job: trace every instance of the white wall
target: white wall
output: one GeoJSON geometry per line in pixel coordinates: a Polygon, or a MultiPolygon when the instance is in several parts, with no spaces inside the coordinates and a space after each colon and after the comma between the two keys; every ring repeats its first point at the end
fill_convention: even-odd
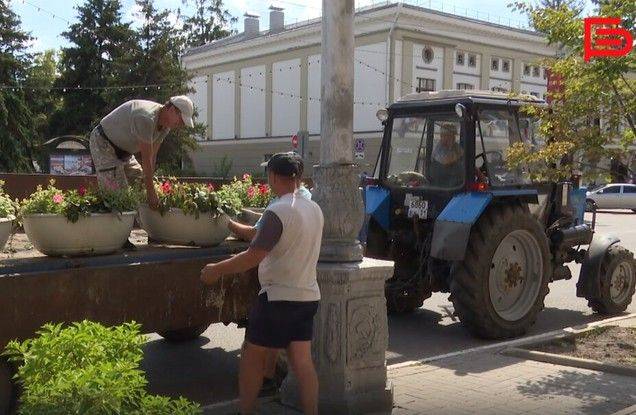
{"type": "Polygon", "coordinates": [[[290,136],[294,134],[299,130],[300,124],[300,59],[293,59],[291,60],[278,62],[273,64],[272,101],[272,136],[290,136]]]}
{"type": "Polygon", "coordinates": [[[308,114],[307,118],[308,122],[308,130],[310,134],[319,134],[321,127],[321,105],[319,100],[321,96],[321,72],[320,55],[313,55],[308,57],[308,99],[309,97],[307,108],[308,114]]]}
{"type": "Polygon", "coordinates": [[[544,76],[545,72],[545,69],[540,67],[536,64],[532,62],[522,62],[521,75],[521,82],[536,83],[547,84],[547,80],[544,76]],[[526,65],[530,65],[530,74],[528,75],[524,74],[524,70],[526,65]],[[539,76],[534,76],[534,71],[536,67],[539,67],[539,76]]]}
{"type": "Polygon", "coordinates": [[[512,79],[513,63],[512,59],[503,57],[494,56],[490,59],[498,59],[498,70],[493,70],[491,66],[491,62],[488,63],[490,70],[490,76],[499,79],[510,80],[512,79]],[[503,60],[508,61],[509,67],[508,73],[503,71],[503,60]]]}
{"type": "Polygon", "coordinates": [[[442,47],[432,46],[434,54],[433,61],[429,64],[424,62],[422,58],[422,53],[426,45],[422,44],[413,44],[413,78],[411,82],[413,86],[412,91],[413,93],[417,87],[417,77],[436,79],[436,90],[440,90],[443,89],[443,78],[444,56],[444,50],[442,47]]]}
{"type": "MultiPolygon", "coordinates": [[[[188,95],[193,102],[197,114],[194,120],[197,123],[201,123],[207,126],[208,122],[208,101],[207,103],[208,91],[207,76],[200,76],[192,79],[189,86],[195,91],[188,95]]],[[[206,137],[197,137],[197,139],[206,139],[206,137]]]]}
{"type": "Polygon", "coordinates": [[[481,78],[479,76],[459,74],[455,73],[453,76],[453,82],[452,89],[458,89],[457,86],[458,83],[464,83],[471,84],[474,90],[480,89],[480,82],[481,78]]]}
{"type": "Polygon", "coordinates": [[[502,80],[496,79],[491,78],[489,81],[489,88],[491,91],[494,87],[501,88],[505,88],[507,92],[511,92],[512,85],[511,81],[502,80]]]}
{"type": "Polygon", "coordinates": [[[387,66],[386,59],[386,42],[383,42],[375,44],[362,46],[355,48],[355,56],[354,63],[355,67],[354,86],[354,120],[353,127],[354,131],[375,131],[381,129],[381,125],[378,121],[375,115],[378,109],[386,107],[387,66]]]}
{"type": "Polygon", "coordinates": [[[534,93],[539,95],[537,96],[542,99],[545,99],[545,95],[547,91],[547,87],[539,85],[527,83],[521,83],[520,87],[522,93],[530,94],[534,93]]]}
{"type": "Polygon", "coordinates": [[[266,80],[266,67],[263,65],[241,69],[241,138],[264,137],[266,128],[265,121],[265,102],[266,96],[265,92],[266,80]]]}
{"type": "MultiPolygon", "coordinates": [[[[454,72],[460,72],[464,74],[468,74],[479,75],[481,71],[481,55],[477,53],[468,51],[460,50],[456,50],[454,56],[453,68],[454,72]],[[464,54],[464,65],[458,65],[457,63],[457,54],[464,54]],[[474,67],[469,67],[469,55],[475,55],[475,61],[476,63],[474,67]]],[[[455,87],[455,85],[452,86],[455,87]]]]}
{"type": "Polygon", "coordinates": [[[235,81],[234,71],[213,74],[213,105],[212,134],[211,140],[221,139],[235,138],[235,81]]]}

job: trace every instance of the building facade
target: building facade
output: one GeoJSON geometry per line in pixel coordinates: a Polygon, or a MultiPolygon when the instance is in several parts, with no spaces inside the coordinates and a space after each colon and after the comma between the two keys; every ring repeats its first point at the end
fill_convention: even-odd
{"type": "MultiPolygon", "coordinates": [[[[308,175],[318,161],[320,140],[321,38],[320,19],[289,25],[284,25],[284,10],[271,7],[268,31],[260,31],[259,16],[246,14],[242,33],[187,51],[182,58],[183,65],[194,76],[192,97],[198,112],[197,120],[207,126],[207,136],[201,142],[200,150],[191,154],[192,165],[199,175],[218,175],[223,159],[233,162],[230,174],[263,171],[258,165],[275,152],[292,150],[291,137],[300,130],[309,131],[310,139],[306,162],[308,175]]],[[[447,89],[486,89],[527,93],[543,98],[546,94],[547,76],[540,64],[541,59],[555,55],[556,51],[539,33],[486,22],[400,3],[363,8],[356,11],[355,30],[354,138],[357,144],[356,159],[367,173],[373,170],[380,146],[381,125],[374,114],[410,92],[447,89]]]]}

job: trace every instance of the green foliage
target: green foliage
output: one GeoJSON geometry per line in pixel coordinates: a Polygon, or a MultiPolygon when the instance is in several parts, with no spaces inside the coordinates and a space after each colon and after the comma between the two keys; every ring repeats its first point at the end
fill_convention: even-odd
{"type": "Polygon", "coordinates": [[[227,179],[233,164],[233,161],[225,154],[217,163],[216,160],[213,164],[212,171],[211,173],[213,177],[227,179]]]}
{"type": "Polygon", "coordinates": [[[237,195],[241,202],[242,206],[264,208],[270,203],[273,198],[273,194],[268,185],[262,184],[255,184],[251,175],[247,174],[244,174],[241,180],[235,178],[230,184],[222,186],[220,192],[237,195]]]}
{"type": "MultiPolygon", "coordinates": [[[[2,88],[0,92],[0,171],[11,172],[29,172],[33,170],[32,163],[34,148],[33,139],[34,133],[31,112],[28,107],[24,92],[20,89],[2,88]]],[[[11,11],[7,2],[0,0],[0,85],[16,87],[22,82],[25,77],[31,56],[25,52],[28,43],[31,39],[29,35],[20,29],[21,22],[17,15],[11,11]]]]}
{"type": "Polygon", "coordinates": [[[135,211],[139,203],[139,192],[135,189],[127,187],[120,189],[90,189],[82,188],[75,190],[62,191],[54,186],[54,180],[45,188],[38,186],[36,191],[21,203],[20,213],[22,216],[30,214],[57,214],[65,216],[71,222],[77,222],[80,217],[89,215],[93,213],[119,213],[135,211]]]}
{"type": "MultiPolygon", "coordinates": [[[[509,160],[511,166],[529,165],[536,167],[533,174],[545,177],[567,178],[574,171],[582,171],[587,180],[593,180],[598,176],[605,176],[607,172],[596,167],[597,162],[602,159],[612,158],[628,163],[623,153],[634,143],[636,135],[636,80],[628,78],[628,74],[636,71],[636,54],[632,53],[624,57],[595,58],[588,62],[583,61],[583,22],[578,8],[563,4],[557,7],[532,6],[527,3],[517,2],[514,7],[527,13],[534,27],[546,36],[550,44],[560,46],[560,55],[555,58],[543,60],[541,64],[549,68],[552,73],[562,79],[563,91],[550,93],[553,102],[550,108],[525,108],[529,115],[541,120],[540,134],[548,138],[546,147],[537,152],[514,149],[509,160]],[[547,162],[540,166],[535,163],[539,159],[547,162]]],[[[636,19],[636,3],[619,0],[608,0],[599,3],[594,14],[600,16],[621,16],[624,27],[633,32],[636,19]]]]}
{"type": "Polygon", "coordinates": [[[222,0],[181,0],[184,6],[192,5],[195,11],[193,15],[185,17],[183,26],[184,42],[187,47],[197,47],[229,35],[233,32],[226,29],[232,24],[236,22],[236,18],[232,17],[228,11],[224,9],[222,0]]]}
{"type": "Polygon", "coordinates": [[[15,204],[8,195],[3,192],[4,181],[0,180],[0,218],[14,218],[16,211],[15,204]]]}
{"type": "Polygon", "coordinates": [[[200,183],[181,183],[172,178],[163,182],[155,181],[155,187],[159,200],[159,210],[162,214],[173,208],[181,209],[185,214],[192,215],[198,218],[202,214],[210,214],[214,216],[225,213],[232,216],[237,215],[242,207],[240,198],[234,193],[223,191],[215,191],[214,186],[210,184],[200,183]]]}
{"type": "Polygon", "coordinates": [[[56,80],[57,74],[58,55],[55,50],[48,50],[44,52],[36,54],[30,67],[28,68],[26,78],[24,82],[27,104],[32,114],[32,121],[35,129],[36,137],[36,142],[40,144],[50,138],[49,127],[49,116],[60,109],[62,104],[61,97],[57,94],[52,94],[50,88],[54,86],[56,80]]]}
{"type": "Polygon", "coordinates": [[[16,378],[23,389],[20,399],[19,415],[53,414],[79,414],[107,415],[114,414],[184,414],[200,414],[199,407],[182,398],[177,400],[148,395],[145,390],[147,383],[140,365],[143,355],[142,347],[146,340],[139,334],[140,326],[134,322],[108,328],[98,323],[83,321],[64,328],[59,324],[47,324],[37,333],[37,337],[23,342],[10,341],[3,354],[18,367],[16,378]]]}

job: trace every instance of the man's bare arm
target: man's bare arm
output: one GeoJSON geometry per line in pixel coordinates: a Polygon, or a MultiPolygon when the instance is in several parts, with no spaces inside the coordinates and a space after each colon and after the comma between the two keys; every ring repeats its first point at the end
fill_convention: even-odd
{"type": "Polygon", "coordinates": [[[268,254],[268,251],[262,249],[250,247],[248,250],[234,256],[233,257],[218,263],[209,264],[202,269],[201,276],[201,280],[207,284],[213,284],[219,280],[222,276],[230,274],[238,274],[243,273],[258,266],[268,254]]]}
{"type": "Polygon", "coordinates": [[[142,142],[140,145],[141,160],[142,168],[143,168],[144,184],[146,189],[149,206],[155,210],[158,206],[158,197],[154,188],[153,180],[154,174],[154,163],[153,158],[157,155],[154,151],[153,146],[149,143],[142,142]]]}
{"type": "Polygon", "coordinates": [[[255,227],[241,224],[237,222],[230,220],[228,226],[231,232],[240,238],[247,241],[251,241],[257,233],[257,229],[255,227]]]}

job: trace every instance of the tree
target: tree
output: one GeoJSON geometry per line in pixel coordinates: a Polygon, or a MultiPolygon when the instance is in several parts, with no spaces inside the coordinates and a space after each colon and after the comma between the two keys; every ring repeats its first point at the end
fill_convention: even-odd
{"type": "MultiPolygon", "coordinates": [[[[534,27],[545,35],[550,44],[561,46],[561,55],[541,62],[557,77],[562,80],[562,90],[550,93],[553,104],[548,108],[525,108],[527,113],[541,120],[541,134],[548,138],[548,144],[537,152],[525,145],[517,145],[510,152],[509,162],[512,166],[532,164],[535,177],[562,179],[569,177],[573,170],[582,170],[590,181],[601,175],[607,175],[608,171],[596,168],[593,163],[603,158],[619,160],[636,139],[636,80],[628,74],[636,73],[636,54],[632,53],[624,57],[596,58],[586,63],[583,58],[583,23],[577,10],[565,5],[556,8],[536,7],[517,3],[517,7],[528,13],[534,27]]],[[[636,19],[636,3],[619,0],[606,0],[596,6],[595,14],[599,16],[622,16],[623,27],[633,32],[636,19]]]]}
{"type": "Polygon", "coordinates": [[[192,5],[194,9],[194,14],[183,19],[184,42],[187,47],[194,47],[203,45],[227,36],[233,33],[228,27],[238,19],[231,16],[228,10],[223,8],[223,0],[182,0],[183,6],[188,6],[192,5]]]}
{"type": "Polygon", "coordinates": [[[31,121],[31,114],[27,106],[24,91],[20,86],[25,79],[30,57],[26,52],[27,43],[31,40],[30,35],[20,29],[21,21],[4,1],[0,1],[0,171],[13,172],[33,170],[32,163],[34,151],[33,140],[34,133],[31,121]]]}
{"type": "Polygon", "coordinates": [[[562,7],[567,7],[574,10],[579,10],[579,14],[583,9],[584,5],[584,0],[539,0],[540,7],[545,8],[558,9],[562,7]]]}
{"type": "Polygon", "coordinates": [[[25,82],[24,82],[26,94],[27,104],[32,113],[32,117],[38,143],[40,143],[50,137],[49,126],[49,116],[61,108],[61,98],[56,94],[51,94],[51,89],[54,85],[57,77],[57,56],[55,50],[48,50],[44,52],[36,54],[31,65],[27,70],[25,82]]]}
{"type": "MultiPolygon", "coordinates": [[[[60,87],[81,87],[104,88],[120,75],[115,69],[120,68],[116,63],[125,57],[134,47],[134,35],[129,23],[122,22],[122,7],[119,0],[87,0],[84,4],[76,7],[78,14],[78,22],[72,25],[63,35],[73,46],[63,49],[60,64],[61,75],[55,84],[60,87]]],[[[105,114],[108,107],[107,94],[104,89],[83,90],[69,89],[62,92],[63,104],[61,109],[55,113],[51,121],[51,130],[58,134],[85,134],[105,114]]]]}

